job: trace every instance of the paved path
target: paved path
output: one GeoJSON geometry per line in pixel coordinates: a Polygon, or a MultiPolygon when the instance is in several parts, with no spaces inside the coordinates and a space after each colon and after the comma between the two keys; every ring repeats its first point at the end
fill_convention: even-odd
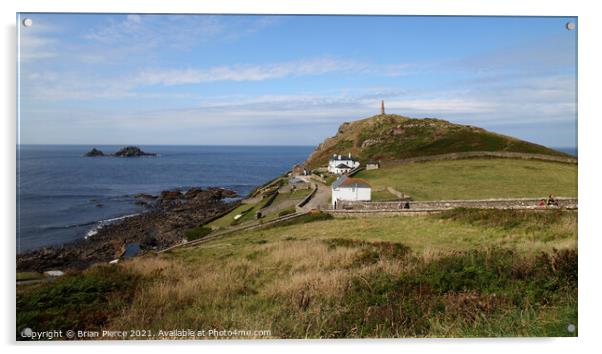
{"type": "Polygon", "coordinates": [[[311,179],[309,176],[299,176],[298,178],[302,179],[312,185],[318,185],[318,190],[308,203],[302,207],[302,210],[307,211],[314,209],[322,209],[328,207],[331,195],[331,189],[330,187],[311,179]]]}

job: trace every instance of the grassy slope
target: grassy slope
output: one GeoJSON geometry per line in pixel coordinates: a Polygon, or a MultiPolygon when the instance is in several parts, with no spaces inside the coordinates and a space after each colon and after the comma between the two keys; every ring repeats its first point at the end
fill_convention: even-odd
{"type": "MultiPolygon", "coordinates": [[[[239,224],[255,220],[255,214],[266,201],[265,199],[260,201],[256,204],[243,204],[226,215],[213,221],[205,226],[210,227],[215,230],[220,229],[224,229],[232,225],[235,216],[247,210],[252,209],[239,219],[239,224]]],[[[277,218],[280,211],[285,209],[289,209],[291,203],[294,205],[308,195],[312,191],[309,189],[297,189],[287,193],[279,193],[272,204],[274,211],[272,214],[266,215],[264,221],[268,221],[277,218]],[[284,205],[282,208],[279,207],[280,203],[284,205]]]]}
{"type": "Polygon", "coordinates": [[[379,190],[375,190],[373,189],[371,193],[371,199],[375,201],[382,201],[395,200],[399,198],[385,189],[379,190]]]}
{"type": "MultiPolygon", "coordinates": [[[[313,337],[475,336],[568,335],[566,325],[577,321],[576,252],[576,213],[460,210],[437,216],[361,219],[335,219],[236,234],[195,248],[179,250],[170,254],[133,259],[114,267],[131,279],[139,279],[134,296],[126,306],[119,296],[104,306],[107,318],[102,324],[109,329],[127,328],[270,329],[274,337],[296,338],[313,337]]],[[[77,275],[43,286],[21,290],[18,302],[18,327],[35,322],[41,330],[44,326],[35,309],[64,314],[63,304],[54,304],[60,309],[41,307],[34,301],[60,289],[77,302],[75,294],[91,287],[72,286],[88,279],[89,275],[77,275]]],[[[98,298],[109,300],[114,289],[109,289],[98,298]]],[[[62,319],[62,323],[77,322],[79,315],[62,319]]],[[[118,294],[132,292],[117,288],[118,294]]]]}
{"type": "Polygon", "coordinates": [[[431,118],[415,119],[394,115],[379,115],[365,119],[343,124],[334,137],[326,139],[308,158],[307,165],[311,168],[326,165],[329,158],[334,154],[346,154],[350,152],[364,162],[371,159],[380,160],[391,160],[418,156],[444,154],[454,152],[477,151],[501,151],[546,154],[560,156],[569,156],[561,152],[539,145],[487,131],[481,128],[456,124],[444,120],[431,118]]]}
{"type": "Polygon", "coordinates": [[[390,186],[418,200],[443,199],[470,199],[493,198],[530,197],[543,197],[551,194],[557,196],[573,197],[577,196],[577,165],[548,162],[507,159],[464,159],[466,160],[436,161],[401,165],[384,169],[365,171],[359,172],[355,177],[368,179],[373,187],[382,188],[390,186]]]}

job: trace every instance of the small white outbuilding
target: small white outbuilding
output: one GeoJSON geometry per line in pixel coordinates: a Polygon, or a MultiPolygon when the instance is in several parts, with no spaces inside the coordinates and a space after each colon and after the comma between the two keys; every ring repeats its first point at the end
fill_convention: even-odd
{"type": "Polygon", "coordinates": [[[332,192],[332,205],[336,210],[337,204],[341,201],[371,201],[371,187],[366,180],[358,178],[354,178],[343,175],[336,180],[331,186],[332,192]]]}

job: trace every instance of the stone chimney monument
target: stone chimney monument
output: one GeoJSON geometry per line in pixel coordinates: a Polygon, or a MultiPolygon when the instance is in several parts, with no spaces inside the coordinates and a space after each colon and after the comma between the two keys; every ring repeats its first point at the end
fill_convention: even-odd
{"type": "Polygon", "coordinates": [[[381,115],[385,115],[385,111],[384,100],[381,100],[381,115]]]}

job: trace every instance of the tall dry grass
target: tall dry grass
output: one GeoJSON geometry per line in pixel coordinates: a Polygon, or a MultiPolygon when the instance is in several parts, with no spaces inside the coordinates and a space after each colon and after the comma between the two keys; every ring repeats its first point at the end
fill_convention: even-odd
{"type": "MultiPolygon", "coordinates": [[[[274,337],[295,338],[314,337],[447,336],[466,333],[467,329],[490,325],[487,320],[504,322],[504,313],[535,311],[532,302],[520,300],[522,289],[514,289],[505,295],[504,284],[512,281],[512,287],[524,286],[534,299],[543,296],[524,281],[535,283],[544,279],[549,288],[548,268],[560,270],[568,275],[576,264],[569,252],[551,256],[521,257],[511,252],[492,249],[469,253],[458,251],[445,252],[427,251],[420,255],[412,254],[403,247],[385,242],[369,242],[340,239],[288,241],[284,240],[268,243],[249,243],[235,256],[203,261],[187,262],[178,257],[145,257],[123,264],[131,271],[151,280],[136,295],[130,307],[109,323],[108,328],[125,328],[133,326],[154,329],[185,328],[208,329],[270,329],[274,337]]],[[[558,282],[569,299],[576,290],[561,275],[558,282]]],[[[546,293],[542,301],[565,301],[546,293]]],[[[506,331],[516,323],[510,322],[503,327],[506,331]]],[[[499,328],[491,328],[492,333],[498,333],[499,328]]]]}

